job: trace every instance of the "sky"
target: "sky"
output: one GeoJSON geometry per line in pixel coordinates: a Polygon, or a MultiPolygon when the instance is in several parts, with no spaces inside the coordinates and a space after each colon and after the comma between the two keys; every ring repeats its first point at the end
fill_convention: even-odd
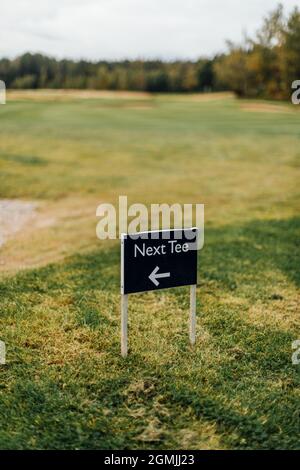
{"type": "MultiPolygon", "coordinates": [[[[201,56],[209,56],[225,50],[225,40],[229,39],[235,42],[241,41],[245,32],[249,35],[253,35],[260,25],[263,17],[278,4],[278,0],[59,0],[7,0],[0,5],[0,57],[14,57],[25,52],[40,52],[59,58],[67,58],[97,60],[101,59],[112,60],[140,58],[158,58],[166,60],[181,59],[195,59],[201,56]]],[[[299,5],[299,0],[284,0],[285,11],[289,12],[294,6],[299,5]]]]}

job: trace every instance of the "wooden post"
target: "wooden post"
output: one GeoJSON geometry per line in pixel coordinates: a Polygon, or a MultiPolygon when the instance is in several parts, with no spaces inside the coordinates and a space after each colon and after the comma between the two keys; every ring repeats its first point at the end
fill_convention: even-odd
{"type": "Polygon", "coordinates": [[[6,363],[6,346],[4,341],[0,340],[0,365],[5,365],[6,363]]]}
{"type": "Polygon", "coordinates": [[[189,336],[191,345],[194,345],[196,336],[196,285],[191,285],[190,288],[190,311],[189,332],[189,336]]]}
{"type": "Polygon", "coordinates": [[[126,294],[122,294],[121,297],[121,355],[124,357],[128,356],[127,355],[127,333],[128,313],[128,295],[126,294]]]}

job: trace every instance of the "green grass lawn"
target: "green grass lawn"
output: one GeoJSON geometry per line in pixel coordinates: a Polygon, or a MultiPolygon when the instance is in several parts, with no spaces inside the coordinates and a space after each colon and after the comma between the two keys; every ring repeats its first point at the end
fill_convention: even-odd
{"type": "Polygon", "coordinates": [[[0,108],[0,198],[15,198],[39,202],[39,216],[50,223],[29,227],[0,249],[0,337],[7,345],[7,364],[0,367],[0,449],[300,449],[300,367],[292,364],[292,340],[300,339],[299,296],[299,191],[300,113],[293,106],[257,103],[257,109],[229,97],[199,101],[191,97],[170,96],[135,98],[122,98],[10,101],[0,108]],[[129,296],[129,356],[125,360],[120,357],[120,247],[118,241],[101,241],[96,238],[96,206],[102,202],[117,202],[119,195],[128,195],[130,202],[205,203],[205,245],[199,256],[197,299],[197,342],[192,349],[188,342],[188,287],[129,296]]]}

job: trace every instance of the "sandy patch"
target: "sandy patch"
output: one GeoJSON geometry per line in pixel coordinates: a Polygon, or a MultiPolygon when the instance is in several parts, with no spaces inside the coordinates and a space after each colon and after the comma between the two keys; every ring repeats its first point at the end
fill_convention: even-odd
{"type": "Polygon", "coordinates": [[[163,94],[162,96],[165,98],[169,98],[173,101],[177,101],[208,102],[222,100],[231,99],[235,99],[235,97],[234,93],[230,92],[209,92],[205,93],[192,93],[170,94],[163,94]]]}
{"type": "Polygon", "coordinates": [[[41,89],[37,90],[7,90],[7,100],[19,100],[30,101],[34,100],[39,101],[60,101],[76,99],[122,99],[127,100],[131,99],[138,100],[146,100],[152,98],[151,93],[141,92],[117,91],[95,90],[69,90],[59,89],[55,90],[49,89],[41,89]]]}
{"type": "Polygon", "coordinates": [[[285,105],[277,105],[265,103],[247,103],[241,104],[240,108],[244,111],[253,112],[276,113],[290,113],[294,112],[294,109],[285,105]]]}
{"type": "Polygon", "coordinates": [[[68,198],[54,202],[42,201],[27,203],[20,201],[1,201],[1,232],[4,245],[0,246],[0,274],[15,273],[23,269],[39,267],[55,261],[59,261],[71,254],[88,249],[92,246],[97,246],[97,240],[95,230],[97,220],[96,211],[99,201],[94,198],[79,199],[75,198],[68,198]],[[25,208],[24,204],[31,204],[25,208]]]}
{"type": "Polygon", "coordinates": [[[103,99],[140,100],[152,100],[155,96],[176,101],[185,101],[202,102],[236,98],[233,92],[219,92],[197,93],[181,93],[177,94],[171,93],[155,94],[147,92],[121,91],[95,90],[87,90],[43,89],[39,89],[37,90],[7,90],[7,100],[36,101],[66,101],[76,99],[103,99]]]}
{"type": "Polygon", "coordinates": [[[27,224],[35,218],[36,214],[36,209],[37,205],[35,203],[12,200],[0,200],[0,248],[5,242],[5,241],[14,236],[18,232],[27,224]]]}

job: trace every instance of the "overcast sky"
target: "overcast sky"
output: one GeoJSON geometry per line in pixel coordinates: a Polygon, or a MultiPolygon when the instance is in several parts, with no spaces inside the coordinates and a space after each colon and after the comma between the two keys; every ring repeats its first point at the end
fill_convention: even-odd
{"type": "MultiPolygon", "coordinates": [[[[6,56],[13,57],[26,51],[45,53],[56,57],[83,58],[89,59],[156,58],[170,59],[179,58],[189,58],[194,59],[202,55],[210,55],[224,50],[226,39],[241,41],[244,32],[252,35],[261,24],[261,18],[278,4],[278,0],[9,0],[1,2],[0,10],[0,57],[6,56]]],[[[300,0],[284,0],[285,10],[290,11],[300,0]]]]}

